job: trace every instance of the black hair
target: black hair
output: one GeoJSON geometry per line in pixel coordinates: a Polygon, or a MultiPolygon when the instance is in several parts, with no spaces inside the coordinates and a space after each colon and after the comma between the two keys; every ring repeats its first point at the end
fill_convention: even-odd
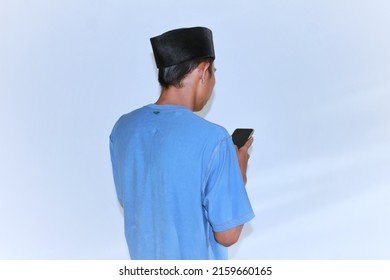
{"type": "Polygon", "coordinates": [[[202,59],[196,59],[185,62],[168,67],[160,68],[158,72],[158,80],[160,84],[163,88],[167,88],[173,86],[179,88],[183,86],[182,81],[186,75],[193,71],[200,63],[205,62],[210,62],[209,73],[212,74],[213,72],[211,68],[214,60],[213,58],[204,58],[202,59]]]}

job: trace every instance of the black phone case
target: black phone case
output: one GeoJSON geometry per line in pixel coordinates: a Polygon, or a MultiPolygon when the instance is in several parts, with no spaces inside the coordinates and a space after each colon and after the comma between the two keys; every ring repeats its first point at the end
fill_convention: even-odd
{"type": "Polygon", "coordinates": [[[246,143],[253,131],[253,129],[245,128],[241,128],[237,129],[233,132],[232,137],[233,142],[239,149],[246,143]]]}

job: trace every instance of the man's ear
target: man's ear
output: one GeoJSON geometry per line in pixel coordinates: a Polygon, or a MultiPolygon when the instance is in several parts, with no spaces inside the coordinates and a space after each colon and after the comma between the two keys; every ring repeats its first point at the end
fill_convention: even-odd
{"type": "Polygon", "coordinates": [[[199,73],[201,81],[204,82],[206,78],[209,74],[209,67],[211,67],[211,63],[209,62],[202,62],[198,65],[197,69],[198,68],[199,73]]]}

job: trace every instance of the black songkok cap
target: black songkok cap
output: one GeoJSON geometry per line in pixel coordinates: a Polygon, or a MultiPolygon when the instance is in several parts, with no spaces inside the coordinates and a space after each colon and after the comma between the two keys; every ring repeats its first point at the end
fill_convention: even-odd
{"type": "Polygon", "coordinates": [[[215,56],[213,43],[212,32],[208,28],[202,27],[194,27],[192,28],[184,28],[172,30],[150,39],[152,46],[157,68],[164,68],[194,59],[209,58],[215,59],[215,56]]]}

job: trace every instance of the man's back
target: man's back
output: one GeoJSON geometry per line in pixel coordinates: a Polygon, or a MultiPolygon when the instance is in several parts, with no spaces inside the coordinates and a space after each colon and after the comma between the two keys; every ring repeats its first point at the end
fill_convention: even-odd
{"type": "Polygon", "coordinates": [[[197,116],[185,107],[173,105],[156,105],[152,104],[121,117],[113,129],[111,136],[111,153],[115,183],[119,200],[124,208],[126,237],[132,259],[227,259],[227,249],[215,241],[213,231],[223,231],[249,221],[254,215],[245,191],[234,148],[230,137],[224,128],[211,123],[197,116]]]}

